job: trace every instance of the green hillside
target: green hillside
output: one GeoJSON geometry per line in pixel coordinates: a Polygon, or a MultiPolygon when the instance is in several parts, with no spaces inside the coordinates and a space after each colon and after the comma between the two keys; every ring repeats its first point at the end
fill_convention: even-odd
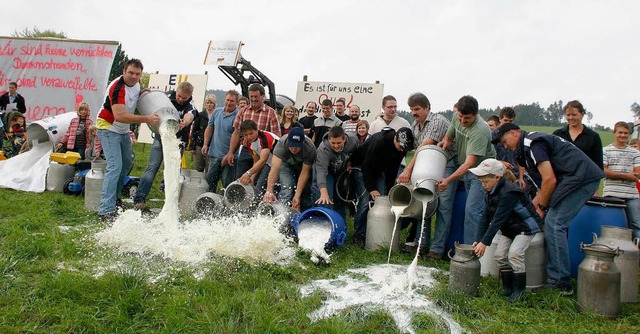
{"type": "MultiPolygon", "coordinates": [[[[533,131],[549,133],[550,134],[557,129],[559,128],[557,127],[545,126],[522,126],[523,129],[529,132],[533,132],[533,131]]],[[[613,133],[611,132],[599,131],[595,131],[599,134],[603,144],[603,146],[606,146],[614,141],[613,133]]]]}

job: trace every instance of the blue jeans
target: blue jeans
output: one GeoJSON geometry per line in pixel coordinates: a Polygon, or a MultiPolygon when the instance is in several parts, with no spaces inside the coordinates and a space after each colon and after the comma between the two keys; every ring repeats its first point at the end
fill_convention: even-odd
{"type": "Polygon", "coordinates": [[[116,200],[122,189],[124,179],[132,168],[133,164],[133,154],[130,137],[128,133],[123,134],[117,133],[107,130],[97,130],[97,134],[102,144],[104,154],[107,162],[105,175],[102,188],[99,209],[98,213],[101,215],[114,213],[116,209],[116,200]]]}
{"type": "Polygon", "coordinates": [[[221,179],[222,181],[222,187],[225,188],[232,182],[234,181],[235,173],[235,166],[222,166],[222,157],[218,158],[219,157],[209,156],[209,166],[207,172],[206,178],[209,186],[209,191],[216,193],[218,184],[221,179]]]}
{"type": "Polygon", "coordinates": [[[599,181],[595,181],[584,185],[568,195],[555,206],[550,208],[544,219],[545,223],[544,229],[545,237],[548,253],[548,263],[547,267],[548,283],[556,285],[569,285],[571,271],[570,260],[567,237],[569,225],[587,200],[594,194],[599,185],[599,181]]]}
{"type": "MultiPolygon", "coordinates": [[[[340,199],[335,191],[335,183],[338,177],[332,173],[328,173],[326,177],[326,188],[329,196],[334,204],[327,204],[317,205],[320,207],[324,207],[332,210],[336,212],[346,221],[346,203],[340,199]]],[[[314,198],[314,200],[318,200],[319,196],[314,198]]]]}
{"type": "Polygon", "coordinates": [[[625,201],[627,206],[625,211],[626,213],[628,223],[628,227],[633,230],[633,238],[640,238],[640,198],[626,199],[625,197],[625,201]]]}
{"type": "Polygon", "coordinates": [[[144,203],[149,193],[155,177],[163,161],[163,157],[162,144],[160,140],[158,135],[156,135],[150,151],[149,160],[148,164],[140,180],[140,183],[134,197],[134,203],[144,203]]]}
{"type": "Polygon", "coordinates": [[[466,206],[465,209],[464,232],[463,238],[465,244],[471,245],[474,241],[479,240],[483,236],[479,235],[481,230],[480,226],[480,222],[486,208],[485,196],[486,192],[478,178],[472,172],[467,172],[464,177],[465,186],[467,194],[466,206]]]}
{"type": "MultiPolygon", "coordinates": [[[[296,166],[285,163],[282,163],[279,172],[280,190],[278,193],[278,200],[288,206],[290,205],[296,189],[298,180],[303,166],[296,166]]],[[[313,206],[313,203],[311,197],[311,174],[308,179],[301,195],[300,204],[300,210],[301,212],[313,206]]]]}
{"type": "Polygon", "coordinates": [[[237,158],[235,162],[235,179],[239,179],[242,175],[252,167],[254,162],[250,152],[246,147],[241,147],[240,151],[237,155],[237,158]]]}
{"type": "Polygon", "coordinates": [[[265,164],[256,179],[255,185],[258,192],[259,197],[262,198],[266,190],[267,181],[268,175],[271,169],[271,165],[265,164]]]}
{"type": "MultiPolygon", "coordinates": [[[[441,254],[444,253],[445,244],[449,235],[452,218],[453,208],[453,204],[457,187],[458,187],[458,179],[449,184],[446,190],[439,194],[439,204],[436,213],[435,229],[432,243],[430,247],[429,246],[429,242],[431,235],[431,218],[426,219],[426,225],[424,231],[423,242],[425,242],[425,246],[430,248],[430,252],[441,254]]],[[[444,178],[445,178],[453,174],[458,167],[457,160],[454,158],[449,161],[445,167],[444,178]]]]}

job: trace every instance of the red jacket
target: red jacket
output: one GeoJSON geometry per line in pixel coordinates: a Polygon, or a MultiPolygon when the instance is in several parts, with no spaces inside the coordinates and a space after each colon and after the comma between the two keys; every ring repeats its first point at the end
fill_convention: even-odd
{"type": "MultiPolygon", "coordinates": [[[[60,143],[66,144],[66,148],[69,150],[73,149],[75,145],[76,136],[78,129],[79,121],[79,117],[77,117],[72,119],[69,127],[64,135],[61,140],[60,143]]],[[[92,139],[89,132],[89,128],[93,123],[91,119],[87,116],[85,125],[85,129],[86,147],[89,147],[92,139]]]]}

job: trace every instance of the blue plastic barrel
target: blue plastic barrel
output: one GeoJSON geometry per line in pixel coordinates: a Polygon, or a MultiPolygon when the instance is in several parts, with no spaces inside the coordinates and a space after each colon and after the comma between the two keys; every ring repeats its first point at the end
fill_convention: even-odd
{"type": "Polygon", "coordinates": [[[586,255],[580,251],[580,243],[591,244],[593,241],[593,233],[600,235],[602,225],[609,226],[627,227],[627,222],[625,210],[626,206],[624,201],[620,199],[612,197],[598,197],[594,196],[585,204],[571,222],[568,232],[568,244],[571,268],[571,276],[577,279],[578,267],[586,255]]]}
{"type": "Polygon", "coordinates": [[[314,207],[306,210],[299,215],[296,220],[291,223],[295,230],[296,236],[298,236],[298,225],[303,221],[309,219],[318,219],[325,220],[331,223],[332,227],[332,232],[330,238],[324,248],[329,248],[333,246],[342,246],[346,238],[346,224],[344,219],[336,212],[330,209],[322,207],[314,207]]]}
{"type": "Polygon", "coordinates": [[[445,253],[452,249],[455,249],[455,243],[463,244],[464,238],[464,225],[466,201],[467,194],[464,186],[464,182],[460,181],[458,184],[454,198],[450,230],[445,247],[445,253]]]}

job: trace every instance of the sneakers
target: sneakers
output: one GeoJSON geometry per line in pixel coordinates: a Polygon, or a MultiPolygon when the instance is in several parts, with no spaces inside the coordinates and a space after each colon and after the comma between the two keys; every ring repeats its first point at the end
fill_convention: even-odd
{"type": "Polygon", "coordinates": [[[364,249],[365,245],[365,237],[363,236],[355,236],[355,241],[354,239],[355,246],[361,249],[364,249]]]}

